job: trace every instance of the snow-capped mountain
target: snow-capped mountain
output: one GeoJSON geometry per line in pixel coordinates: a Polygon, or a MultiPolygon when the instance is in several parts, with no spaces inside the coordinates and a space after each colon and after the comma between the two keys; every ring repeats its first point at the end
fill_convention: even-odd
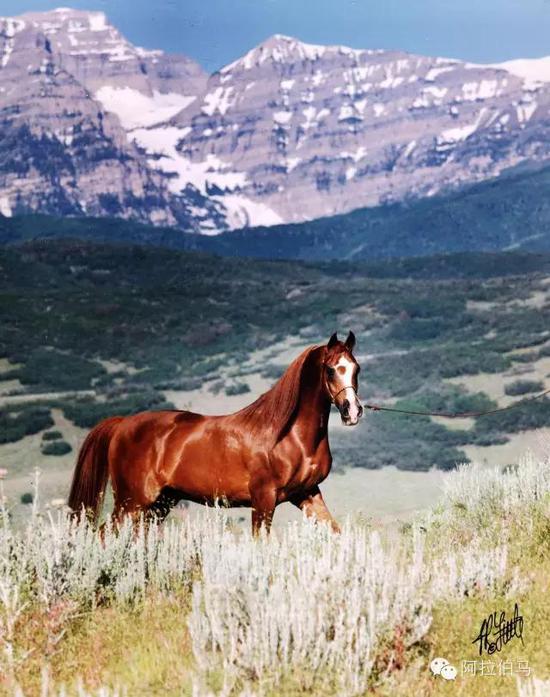
{"type": "Polygon", "coordinates": [[[0,144],[0,214],[31,210],[93,215],[117,215],[211,233],[225,229],[307,220],[386,202],[425,196],[494,176],[518,163],[541,161],[550,157],[550,59],[510,61],[493,67],[390,51],[311,45],[286,36],[275,35],[210,77],[188,58],[135,47],[110,25],[103,13],[62,9],[0,20],[0,121],[6,136],[0,144]]]}
{"type": "Polygon", "coordinates": [[[524,160],[543,159],[550,155],[549,129],[550,85],[538,78],[542,64],[518,63],[496,67],[475,65],[449,59],[424,57],[389,51],[365,51],[304,44],[290,37],[275,36],[209,78],[205,94],[173,120],[187,130],[177,151],[195,167],[197,185],[205,190],[207,183],[225,188],[231,197],[239,194],[261,203],[285,221],[299,221],[406,198],[429,196],[443,189],[497,175],[502,170],[524,160]]]}

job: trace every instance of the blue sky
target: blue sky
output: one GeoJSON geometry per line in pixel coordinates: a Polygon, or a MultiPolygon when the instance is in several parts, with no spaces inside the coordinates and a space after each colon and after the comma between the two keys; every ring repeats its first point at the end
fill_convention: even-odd
{"type": "Polygon", "coordinates": [[[212,71],[233,60],[270,35],[276,33],[288,34],[313,43],[345,44],[357,48],[395,48],[423,54],[453,57],[482,62],[492,62],[521,57],[537,57],[550,54],[550,0],[71,0],[0,0],[0,14],[9,15],[31,10],[52,9],[61,5],[106,11],[111,21],[133,42],[146,47],[182,52],[197,60],[208,70],[212,71]]]}

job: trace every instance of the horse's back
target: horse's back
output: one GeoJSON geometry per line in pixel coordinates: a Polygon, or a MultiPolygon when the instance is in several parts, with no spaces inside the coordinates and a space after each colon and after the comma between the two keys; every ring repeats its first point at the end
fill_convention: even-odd
{"type": "Polygon", "coordinates": [[[126,429],[138,430],[138,431],[152,428],[161,430],[179,425],[183,426],[188,425],[194,425],[204,420],[204,416],[190,411],[170,410],[159,410],[157,411],[144,411],[124,417],[122,427],[126,429]]]}
{"type": "Polygon", "coordinates": [[[134,459],[152,459],[159,450],[163,450],[168,440],[172,440],[173,436],[177,435],[178,439],[184,439],[205,419],[201,415],[189,412],[169,410],[161,411],[145,411],[124,417],[118,424],[112,440],[111,449],[111,455],[116,459],[128,457],[134,459]]]}

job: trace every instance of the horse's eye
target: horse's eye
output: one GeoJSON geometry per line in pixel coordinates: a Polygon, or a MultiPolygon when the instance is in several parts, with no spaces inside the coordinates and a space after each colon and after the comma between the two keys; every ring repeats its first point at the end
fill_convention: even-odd
{"type": "Polygon", "coordinates": [[[327,367],[327,374],[329,377],[333,377],[335,373],[335,368],[328,366],[327,367]]]}

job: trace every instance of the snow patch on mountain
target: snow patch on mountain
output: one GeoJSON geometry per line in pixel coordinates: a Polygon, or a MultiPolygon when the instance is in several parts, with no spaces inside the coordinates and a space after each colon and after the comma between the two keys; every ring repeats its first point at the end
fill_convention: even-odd
{"type": "MultiPolygon", "coordinates": [[[[229,228],[237,228],[255,225],[274,225],[285,221],[263,202],[254,201],[238,193],[248,182],[247,173],[235,171],[231,165],[211,153],[201,162],[195,162],[182,155],[177,148],[179,144],[191,130],[191,127],[164,126],[154,128],[138,128],[129,132],[127,136],[147,152],[149,166],[172,176],[168,187],[175,194],[179,194],[190,185],[204,195],[209,194],[212,201],[219,203],[225,210],[226,221],[229,228]],[[219,189],[222,194],[212,193],[213,189],[219,189]]],[[[202,232],[206,234],[216,234],[221,231],[204,225],[202,232]]]]}
{"type": "Polygon", "coordinates": [[[440,100],[444,98],[448,91],[448,87],[438,87],[432,86],[430,87],[426,87],[423,91],[427,94],[432,95],[436,100],[440,100]]]}
{"type": "Polygon", "coordinates": [[[495,64],[491,67],[503,69],[525,80],[536,83],[550,83],[550,56],[546,56],[538,59],[520,59],[508,61],[499,64],[495,64]]]}
{"type": "Polygon", "coordinates": [[[385,78],[382,82],[379,83],[379,87],[383,89],[391,89],[396,88],[401,85],[404,81],[404,77],[395,77],[390,74],[389,76],[385,78]]]}
{"type": "Polygon", "coordinates": [[[439,143],[454,143],[465,140],[471,136],[475,132],[476,132],[482,122],[487,110],[482,107],[474,123],[455,128],[448,129],[442,132],[439,139],[439,143]]]}
{"type": "Polygon", "coordinates": [[[288,111],[280,111],[273,114],[273,119],[276,123],[280,125],[284,125],[288,123],[292,118],[292,112],[288,111]]]}
{"type": "Polygon", "coordinates": [[[106,110],[117,115],[123,127],[127,130],[131,130],[141,127],[146,127],[167,121],[194,101],[197,97],[171,93],[163,94],[154,90],[152,96],[148,96],[137,90],[129,87],[116,87],[105,85],[95,92],[95,98],[102,103],[106,110]]]}
{"type": "Polygon", "coordinates": [[[0,67],[5,68],[9,61],[14,47],[14,36],[25,28],[25,22],[23,21],[7,17],[7,18],[0,17],[0,29],[5,38],[3,53],[0,62],[0,67]]]}
{"type": "Polygon", "coordinates": [[[473,101],[489,99],[494,97],[498,94],[498,90],[500,86],[506,87],[506,79],[501,83],[497,80],[480,80],[482,81],[464,83],[462,88],[464,101],[473,101]]]}
{"type": "Polygon", "coordinates": [[[360,146],[355,152],[351,152],[343,151],[339,153],[339,158],[346,159],[351,159],[356,163],[365,158],[367,154],[367,150],[364,146],[360,146]]]}
{"type": "Polygon", "coordinates": [[[406,159],[411,155],[415,148],[417,144],[417,140],[412,140],[412,141],[408,143],[402,155],[403,158],[406,159]]]}
{"type": "Polygon", "coordinates": [[[217,112],[222,115],[226,113],[228,109],[232,106],[234,102],[231,98],[231,96],[234,92],[234,88],[230,86],[228,87],[219,87],[213,92],[204,96],[204,103],[202,107],[202,112],[207,115],[210,116],[217,112]]]}
{"type": "Polygon", "coordinates": [[[2,196],[0,199],[0,214],[5,217],[12,217],[12,211],[9,199],[7,196],[2,196]]]}
{"type": "Polygon", "coordinates": [[[91,31],[105,31],[108,27],[107,20],[105,14],[102,12],[98,12],[90,15],[90,19],[89,26],[91,31]]]}
{"type": "MultiPolygon", "coordinates": [[[[226,210],[226,219],[230,229],[237,229],[252,226],[271,226],[285,223],[284,219],[269,207],[262,202],[254,201],[244,196],[236,194],[226,194],[223,196],[213,196],[212,198],[224,206],[226,210]]],[[[214,231],[209,234],[216,234],[220,231],[214,231]]]]}
{"type": "Polygon", "coordinates": [[[436,78],[443,74],[453,70],[455,67],[453,64],[448,66],[431,68],[428,72],[424,78],[425,81],[430,82],[435,82],[436,78]]]}
{"type": "Polygon", "coordinates": [[[516,111],[519,123],[523,126],[531,119],[536,110],[538,105],[536,101],[530,102],[522,102],[516,106],[516,111]]]}
{"type": "Polygon", "coordinates": [[[305,133],[309,129],[318,125],[320,121],[330,115],[330,111],[328,109],[324,108],[318,111],[315,107],[309,106],[302,110],[302,113],[306,120],[301,122],[300,126],[305,133]]]}
{"type": "Polygon", "coordinates": [[[291,158],[293,157],[287,157],[286,160],[286,168],[287,172],[291,172],[294,169],[302,162],[301,158],[297,157],[291,158]]]}

